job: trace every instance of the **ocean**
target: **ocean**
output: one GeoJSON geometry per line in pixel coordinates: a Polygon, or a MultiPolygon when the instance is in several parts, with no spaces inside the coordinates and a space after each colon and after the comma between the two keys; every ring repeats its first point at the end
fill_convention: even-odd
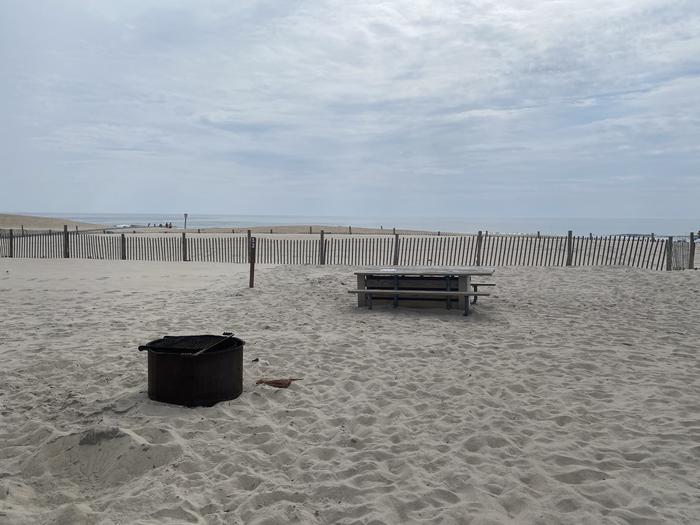
{"type": "MultiPolygon", "coordinates": [[[[305,225],[352,226],[358,227],[410,229],[466,233],[475,233],[480,230],[495,233],[522,233],[563,234],[570,230],[579,235],[591,233],[595,235],[630,234],[685,235],[700,228],[700,219],[623,218],[508,218],[408,217],[326,216],[256,215],[209,214],[189,214],[186,225],[190,228],[230,227],[237,228],[249,226],[305,225]]],[[[34,215],[57,217],[109,226],[145,226],[149,224],[171,222],[178,228],[184,225],[184,214],[152,213],[67,213],[35,212],[34,215]]]]}

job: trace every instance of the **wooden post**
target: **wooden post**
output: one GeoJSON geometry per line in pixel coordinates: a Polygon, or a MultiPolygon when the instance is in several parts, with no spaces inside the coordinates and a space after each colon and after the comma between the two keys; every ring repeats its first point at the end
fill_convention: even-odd
{"type": "Polygon", "coordinates": [[[252,237],[251,236],[251,231],[249,228],[247,231],[247,254],[248,262],[252,261],[251,260],[251,252],[250,254],[251,241],[252,237]]]}
{"type": "Polygon", "coordinates": [[[393,266],[398,266],[399,258],[399,235],[394,233],[393,259],[393,266]]]}
{"type": "Polygon", "coordinates": [[[14,240],[13,231],[11,228],[9,231],[9,257],[12,258],[14,257],[14,240]]]}
{"type": "Polygon", "coordinates": [[[482,246],[483,242],[482,231],[478,231],[476,245],[476,264],[477,266],[481,266],[482,253],[482,246]]]}
{"type": "Polygon", "coordinates": [[[654,242],[655,240],[655,235],[652,231],[651,236],[651,241],[654,242]]]}
{"type": "Polygon", "coordinates": [[[396,229],[394,226],[392,229],[392,234],[395,235],[396,235],[396,229]]]}
{"type": "Polygon", "coordinates": [[[537,238],[540,239],[540,231],[537,231],[537,238]]]}
{"type": "Polygon", "coordinates": [[[669,236],[667,239],[666,250],[666,271],[672,271],[673,267],[672,261],[673,255],[673,237],[669,236]]]}
{"type": "Polygon", "coordinates": [[[251,237],[249,241],[249,263],[250,267],[249,276],[249,287],[252,288],[254,287],[254,276],[256,253],[256,237],[251,237]]]}
{"type": "Polygon", "coordinates": [[[24,230],[23,225],[21,225],[21,235],[23,238],[25,234],[24,230]]]}
{"type": "Polygon", "coordinates": [[[691,232],[689,238],[690,244],[689,248],[688,269],[694,269],[695,246],[695,236],[694,232],[691,232]]]}
{"type": "Polygon", "coordinates": [[[69,249],[69,236],[68,229],[67,225],[64,225],[63,240],[63,257],[65,258],[69,258],[70,254],[69,249]]]}
{"type": "Polygon", "coordinates": [[[121,260],[126,260],[126,241],[125,234],[123,233],[121,234],[120,245],[120,254],[121,260]]]}
{"type": "Polygon", "coordinates": [[[187,241],[186,234],[183,230],[182,235],[182,261],[187,261],[188,259],[187,246],[187,241]]]}
{"type": "Polygon", "coordinates": [[[326,261],[325,260],[325,245],[324,232],[322,229],[320,233],[319,250],[319,262],[321,265],[325,265],[326,261]]]}
{"type": "Polygon", "coordinates": [[[573,248],[572,230],[569,230],[567,234],[566,254],[566,266],[572,266],[573,248]]]}
{"type": "Polygon", "coordinates": [[[352,232],[352,227],[350,226],[348,226],[348,232],[351,236],[352,232]]]}
{"type": "Polygon", "coordinates": [[[312,226],[309,226],[309,234],[312,234],[312,226]]]}

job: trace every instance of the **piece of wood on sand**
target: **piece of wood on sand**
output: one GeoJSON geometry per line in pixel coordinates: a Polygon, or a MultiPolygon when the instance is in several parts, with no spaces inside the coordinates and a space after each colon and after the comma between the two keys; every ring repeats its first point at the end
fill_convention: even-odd
{"type": "Polygon", "coordinates": [[[299,381],[303,378],[283,378],[279,379],[265,378],[261,378],[256,381],[256,385],[263,384],[274,387],[279,388],[287,388],[291,385],[293,381],[299,381]]]}

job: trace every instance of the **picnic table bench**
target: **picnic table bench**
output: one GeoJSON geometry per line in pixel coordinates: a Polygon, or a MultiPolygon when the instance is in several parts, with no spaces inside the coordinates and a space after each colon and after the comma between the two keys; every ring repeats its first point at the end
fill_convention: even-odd
{"type": "Polygon", "coordinates": [[[494,283],[483,282],[477,283],[471,281],[472,276],[491,276],[494,271],[489,269],[449,268],[412,268],[408,269],[394,268],[379,268],[379,269],[356,272],[357,280],[357,289],[348,291],[358,296],[358,306],[367,306],[371,309],[375,300],[382,302],[391,302],[395,308],[400,303],[407,306],[430,307],[444,305],[449,309],[456,306],[464,310],[464,315],[469,315],[470,302],[475,304],[478,297],[491,295],[487,292],[479,291],[478,287],[492,287],[494,283]]]}

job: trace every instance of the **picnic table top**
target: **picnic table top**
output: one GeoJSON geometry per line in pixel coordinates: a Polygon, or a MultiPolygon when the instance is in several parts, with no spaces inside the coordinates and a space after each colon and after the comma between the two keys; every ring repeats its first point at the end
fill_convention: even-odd
{"type": "Polygon", "coordinates": [[[439,276],[443,277],[448,276],[488,276],[493,275],[494,269],[482,268],[456,267],[429,267],[421,268],[412,267],[408,268],[394,267],[379,267],[377,268],[355,272],[356,275],[384,275],[389,276],[393,275],[410,276],[439,276]]]}

